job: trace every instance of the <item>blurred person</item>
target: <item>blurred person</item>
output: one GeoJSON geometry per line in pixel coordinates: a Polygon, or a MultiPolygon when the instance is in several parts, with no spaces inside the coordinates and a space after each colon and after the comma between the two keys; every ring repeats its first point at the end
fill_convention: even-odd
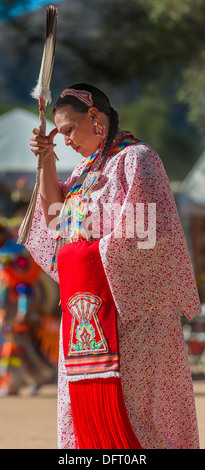
{"type": "MultiPolygon", "coordinates": [[[[16,238],[14,238],[6,227],[0,225],[0,396],[4,396],[18,394],[20,390],[23,386],[28,386],[31,393],[35,393],[42,384],[49,382],[53,379],[54,373],[49,363],[45,361],[45,357],[39,353],[37,343],[37,335],[42,349],[43,323],[43,309],[38,301],[37,286],[40,280],[41,270],[24,246],[16,244],[16,238]],[[38,335],[33,333],[37,331],[38,335]]],[[[47,356],[51,345],[49,330],[47,327],[47,348],[46,350],[47,356]]],[[[53,314],[52,320],[56,319],[53,314]]]]}
{"type": "Polygon", "coordinates": [[[23,206],[23,203],[27,203],[29,201],[30,195],[26,178],[17,178],[15,185],[11,192],[11,200],[16,204],[20,202],[21,202],[23,206]]]}
{"type": "Polygon", "coordinates": [[[54,279],[59,282],[62,314],[58,372],[58,448],[145,449],[186,449],[199,447],[198,430],[192,381],[180,318],[183,314],[190,320],[202,311],[188,249],[168,179],[161,160],[154,149],[134,137],[130,132],[119,129],[118,115],[103,92],[91,85],[77,84],[65,89],[57,100],[53,110],[54,130],[46,137],[37,129],[33,129],[30,143],[33,154],[44,153],[39,195],[29,240],[25,245],[36,261],[54,279]],[[58,131],[63,134],[65,142],[84,157],[64,184],[58,177],[53,140],[58,131]]]}

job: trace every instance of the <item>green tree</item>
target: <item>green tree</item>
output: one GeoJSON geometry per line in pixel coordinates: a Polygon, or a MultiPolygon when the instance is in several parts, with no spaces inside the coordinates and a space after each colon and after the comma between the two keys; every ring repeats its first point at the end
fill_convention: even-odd
{"type": "Polygon", "coordinates": [[[174,95],[162,92],[161,88],[152,85],[146,87],[136,100],[119,108],[120,124],[122,128],[132,131],[135,136],[155,148],[161,157],[167,172],[171,180],[182,180],[198,158],[203,148],[196,129],[194,126],[186,122],[186,108],[180,107],[174,95]]]}

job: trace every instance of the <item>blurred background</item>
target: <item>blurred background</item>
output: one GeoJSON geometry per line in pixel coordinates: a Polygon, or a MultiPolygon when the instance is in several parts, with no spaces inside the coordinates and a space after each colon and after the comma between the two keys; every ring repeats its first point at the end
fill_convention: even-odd
{"type": "MultiPolygon", "coordinates": [[[[205,132],[205,0],[97,0],[52,1],[58,9],[58,23],[55,61],[51,84],[53,102],[66,87],[79,82],[88,82],[104,90],[119,113],[121,129],[133,131],[136,137],[148,143],[158,151],[169,177],[187,240],[193,264],[202,305],[202,314],[189,324],[182,318],[184,331],[193,377],[205,376],[205,132]]],[[[16,394],[26,385],[32,394],[37,393],[42,385],[56,382],[58,351],[58,338],[60,315],[58,286],[35,264],[26,250],[15,243],[18,229],[27,208],[35,180],[36,162],[29,148],[29,140],[33,126],[38,128],[38,106],[31,97],[30,93],[38,78],[44,42],[46,7],[50,4],[42,0],[1,0],[0,9],[0,396],[16,394]]],[[[58,173],[61,179],[66,180],[79,159],[70,149],[64,148],[61,136],[57,136],[58,173]]],[[[46,110],[48,133],[52,128],[52,104],[46,110]]]]}

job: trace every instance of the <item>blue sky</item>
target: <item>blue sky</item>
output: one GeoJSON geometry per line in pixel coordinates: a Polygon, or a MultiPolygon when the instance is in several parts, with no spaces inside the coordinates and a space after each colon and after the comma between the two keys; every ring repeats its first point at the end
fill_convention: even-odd
{"type": "Polygon", "coordinates": [[[61,0],[51,0],[49,3],[49,0],[28,0],[26,1],[16,0],[16,5],[8,10],[8,8],[6,8],[6,1],[1,2],[0,5],[0,22],[2,22],[9,18],[12,18],[17,17],[29,11],[33,11],[38,9],[44,6],[48,6],[59,2],[61,0]]]}

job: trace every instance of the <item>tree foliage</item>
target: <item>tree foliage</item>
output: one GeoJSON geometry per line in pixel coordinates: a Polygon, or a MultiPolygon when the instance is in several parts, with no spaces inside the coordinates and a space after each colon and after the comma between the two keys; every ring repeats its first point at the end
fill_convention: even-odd
{"type": "MultiPolygon", "coordinates": [[[[68,85],[80,81],[87,81],[104,89],[110,96],[119,111],[125,126],[134,130],[135,134],[157,148],[165,158],[167,170],[173,175],[174,165],[178,167],[176,178],[186,173],[187,165],[191,166],[205,143],[204,133],[205,117],[205,81],[204,77],[205,59],[204,45],[205,41],[205,0],[97,0],[68,0],[57,4],[59,13],[55,65],[52,80],[53,97],[58,96],[59,92],[68,85]]],[[[5,74],[0,73],[0,93],[4,100],[9,98],[13,101],[29,100],[29,93],[38,76],[45,30],[45,9],[13,19],[10,14],[13,8],[28,3],[26,0],[2,0],[1,8],[10,20],[0,30],[1,67],[5,74]]]]}

